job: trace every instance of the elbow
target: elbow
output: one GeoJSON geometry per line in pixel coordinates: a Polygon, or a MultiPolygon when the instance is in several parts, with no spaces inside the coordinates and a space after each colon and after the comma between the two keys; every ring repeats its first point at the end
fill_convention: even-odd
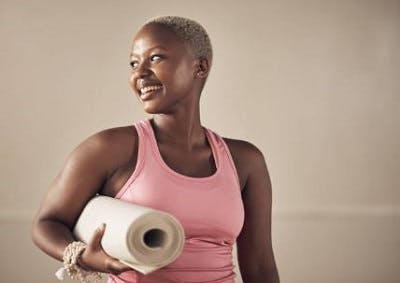
{"type": "Polygon", "coordinates": [[[38,246],[37,235],[37,230],[38,222],[36,218],[31,222],[30,231],[30,237],[32,242],[37,246],[38,246]]]}
{"type": "Polygon", "coordinates": [[[37,215],[31,223],[30,230],[30,236],[31,240],[38,248],[42,249],[42,243],[43,239],[42,232],[43,227],[41,227],[43,224],[42,220],[37,215]]]}

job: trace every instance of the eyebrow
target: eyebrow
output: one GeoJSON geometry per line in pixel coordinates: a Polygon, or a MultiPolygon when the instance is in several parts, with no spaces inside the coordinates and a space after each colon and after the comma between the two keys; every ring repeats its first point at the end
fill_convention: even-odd
{"type": "MultiPolygon", "coordinates": [[[[158,46],[151,47],[149,50],[149,51],[157,48],[163,49],[167,51],[168,49],[161,45],[156,45],[158,46]]],[[[131,51],[129,55],[130,58],[134,56],[136,56],[134,55],[136,54],[131,51]]]]}

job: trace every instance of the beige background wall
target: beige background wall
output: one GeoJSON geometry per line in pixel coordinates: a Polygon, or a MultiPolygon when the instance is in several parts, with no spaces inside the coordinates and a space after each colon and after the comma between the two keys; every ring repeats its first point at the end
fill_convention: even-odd
{"type": "Polygon", "coordinates": [[[400,149],[400,1],[160,1],[22,1],[0,0],[1,149],[0,248],[0,282],[56,282],[53,273],[60,264],[33,246],[29,234],[30,221],[51,181],[61,168],[67,154],[84,138],[102,129],[130,124],[147,116],[128,87],[128,54],[132,36],[148,17],[169,14],[190,17],[202,23],[210,33],[215,53],[214,66],[202,97],[202,123],[222,135],[251,141],[264,152],[271,176],[273,188],[273,242],[281,282],[309,283],[314,282],[400,282],[400,149]]]}

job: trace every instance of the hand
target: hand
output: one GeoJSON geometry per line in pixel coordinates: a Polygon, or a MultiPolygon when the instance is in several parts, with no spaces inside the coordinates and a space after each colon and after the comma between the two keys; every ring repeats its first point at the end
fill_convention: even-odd
{"type": "Polygon", "coordinates": [[[105,224],[103,224],[98,228],[96,229],[92,237],[88,243],[86,248],[79,259],[78,263],[83,269],[91,271],[98,271],[104,273],[110,273],[116,275],[120,274],[122,272],[130,270],[134,271],[132,268],[124,264],[117,259],[109,256],[105,252],[101,246],[101,240],[104,234],[105,230],[105,224]]]}

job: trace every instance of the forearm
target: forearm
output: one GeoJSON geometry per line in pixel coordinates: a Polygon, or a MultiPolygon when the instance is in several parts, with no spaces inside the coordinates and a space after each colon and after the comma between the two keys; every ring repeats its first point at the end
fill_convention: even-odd
{"type": "Polygon", "coordinates": [[[69,228],[65,225],[59,222],[51,220],[42,220],[40,221],[36,221],[32,224],[31,233],[31,237],[34,243],[44,252],[54,258],[60,261],[63,261],[63,253],[68,244],[75,240],[69,228]]]}
{"type": "Polygon", "coordinates": [[[277,270],[276,268],[268,270],[269,269],[262,269],[257,272],[249,274],[241,274],[243,282],[244,283],[280,283],[279,275],[277,270]]]}

